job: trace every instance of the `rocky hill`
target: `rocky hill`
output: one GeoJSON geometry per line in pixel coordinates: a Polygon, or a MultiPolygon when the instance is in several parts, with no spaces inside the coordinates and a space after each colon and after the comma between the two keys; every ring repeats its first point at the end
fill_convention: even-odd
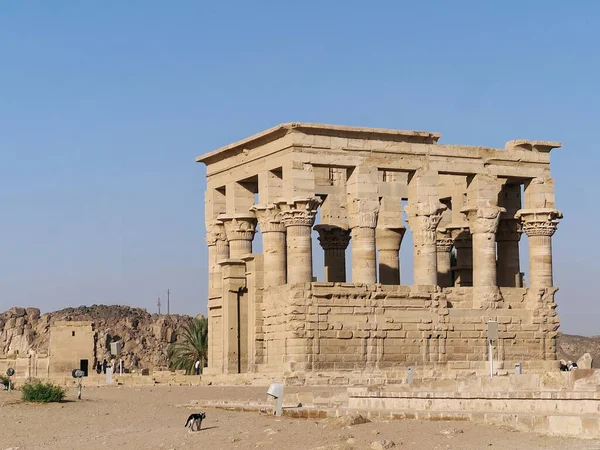
{"type": "Polygon", "coordinates": [[[566,361],[576,361],[585,353],[589,353],[593,360],[592,367],[596,368],[600,367],[600,336],[587,337],[583,336],[563,334],[559,334],[557,342],[557,357],[566,361]]]}
{"type": "Polygon", "coordinates": [[[26,354],[33,349],[40,355],[48,352],[50,325],[57,321],[92,321],[97,332],[97,339],[95,345],[95,355],[101,361],[105,358],[110,359],[110,342],[122,339],[124,346],[121,356],[127,369],[161,368],[167,365],[166,351],[169,344],[177,340],[177,330],[192,317],[183,315],[166,315],[150,314],[144,309],[121,306],[92,305],[66,309],[41,315],[38,308],[12,308],[0,315],[0,355],[26,354]]]}

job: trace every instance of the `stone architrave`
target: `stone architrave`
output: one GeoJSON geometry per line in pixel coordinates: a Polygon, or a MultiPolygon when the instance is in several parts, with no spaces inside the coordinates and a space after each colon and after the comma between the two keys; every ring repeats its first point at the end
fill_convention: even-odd
{"type": "Polygon", "coordinates": [[[288,284],[299,283],[311,283],[313,274],[312,269],[312,241],[311,234],[318,207],[321,203],[321,199],[316,198],[296,198],[291,201],[282,201],[277,203],[281,210],[281,221],[286,228],[287,238],[287,280],[288,284]]]}
{"type": "Polygon", "coordinates": [[[265,287],[272,287],[282,285],[287,283],[286,242],[286,230],[281,220],[281,211],[278,205],[274,204],[268,205],[255,205],[251,209],[256,215],[261,232],[263,241],[264,267],[264,283],[265,287]]]}
{"type": "Polygon", "coordinates": [[[443,228],[438,228],[436,240],[437,262],[437,273],[438,285],[441,287],[452,287],[451,253],[454,243],[449,229],[443,228]]]}
{"type": "Polygon", "coordinates": [[[374,200],[366,200],[355,198],[349,204],[349,223],[352,235],[352,282],[357,283],[373,284],[377,282],[376,247],[376,238],[375,231],[377,224],[379,209],[379,202],[374,200]]]}
{"type": "Polygon", "coordinates": [[[238,259],[248,254],[252,254],[252,243],[256,230],[257,219],[254,213],[248,211],[248,213],[229,215],[221,215],[217,218],[223,223],[230,248],[230,258],[234,259],[238,259]]]}
{"type": "Polygon", "coordinates": [[[530,287],[535,288],[547,288],[553,286],[552,238],[557,228],[558,220],[563,217],[561,212],[552,208],[539,208],[535,209],[524,209],[517,211],[516,218],[521,220],[523,227],[523,231],[527,234],[529,242],[529,265],[530,287]]]}
{"type": "Polygon", "coordinates": [[[382,228],[378,227],[376,230],[376,241],[379,252],[379,276],[381,284],[390,285],[400,285],[400,271],[399,252],[403,237],[406,231],[405,227],[391,228],[382,228]]]}
{"type": "Polygon", "coordinates": [[[496,206],[477,206],[464,208],[460,211],[465,214],[468,220],[473,242],[473,287],[497,287],[496,264],[496,245],[495,236],[500,218],[500,214],[506,209],[496,206]]]}
{"type": "Polygon", "coordinates": [[[437,285],[437,264],[436,231],[442,217],[442,213],[447,207],[439,202],[421,202],[411,203],[409,198],[409,205],[405,208],[408,215],[408,222],[413,234],[414,248],[414,283],[417,285],[437,285]]]}
{"type": "Polygon", "coordinates": [[[350,241],[350,231],[336,226],[320,224],[313,227],[319,234],[319,241],[324,251],[325,281],[330,282],[346,282],[346,269],[345,252],[350,241]]]}
{"type": "Polygon", "coordinates": [[[501,217],[496,234],[498,267],[497,268],[497,284],[501,287],[520,287],[521,281],[519,256],[519,243],[522,231],[520,221],[516,219],[505,219],[501,217]]]}

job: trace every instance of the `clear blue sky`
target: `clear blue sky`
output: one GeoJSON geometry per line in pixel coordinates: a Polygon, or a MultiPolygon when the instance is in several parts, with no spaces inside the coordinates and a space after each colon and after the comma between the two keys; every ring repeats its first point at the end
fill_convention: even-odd
{"type": "Polygon", "coordinates": [[[566,214],[554,239],[555,282],[561,289],[557,296],[565,333],[600,334],[600,299],[598,293],[599,218],[597,172],[600,160],[597,133],[600,120],[599,2],[517,1],[489,2],[361,2],[246,2],[153,1],[57,2],[1,2],[0,18],[0,312],[14,305],[39,306],[43,311],[92,303],[136,305],[153,310],[156,299],[172,289],[172,312],[195,314],[206,310],[206,252],[203,217],[204,166],[194,163],[194,157],[284,121],[306,121],[350,125],[440,131],[444,143],[503,147],[507,140],[522,138],[563,141],[564,147],[552,152],[553,174],[556,180],[557,206],[566,214]]]}

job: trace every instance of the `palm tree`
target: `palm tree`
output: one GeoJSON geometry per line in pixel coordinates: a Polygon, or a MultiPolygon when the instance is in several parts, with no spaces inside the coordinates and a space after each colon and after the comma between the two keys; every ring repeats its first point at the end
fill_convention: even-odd
{"type": "Polygon", "coordinates": [[[177,341],[169,346],[167,354],[169,362],[169,366],[171,370],[185,370],[187,375],[194,372],[195,361],[200,360],[200,372],[206,363],[208,344],[208,323],[207,319],[201,316],[190,320],[187,324],[183,325],[182,330],[178,333],[179,337],[177,341]]]}

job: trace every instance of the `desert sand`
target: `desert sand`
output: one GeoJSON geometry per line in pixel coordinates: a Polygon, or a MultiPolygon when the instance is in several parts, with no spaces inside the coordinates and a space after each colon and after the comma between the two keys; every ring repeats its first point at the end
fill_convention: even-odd
{"type": "Polygon", "coordinates": [[[186,406],[192,401],[263,399],[264,388],[247,387],[235,388],[212,386],[157,386],[151,387],[112,386],[96,388],[84,388],[82,401],[76,400],[76,388],[69,388],[65,403],[41,405],[21,403],[19,392],[0,391],[0,450],[73,449],[103,449],[110,448],[133,449],[253,449],[257,448],[294,450],[299,449],[358,449],[383,448],[393,441],[395,448],[429,450],[468,449],[556,449],[583,450],[600,449],[600,442],[540,436],[530,433],[523,433],[469,422],[379,421],[345,427],[334,419],[303,419],[279,418],[254,412],[240,412],[186,406]],[[183,426],[189,413],[205,410],[207,417],[200,432],[191,433],[183,426]]]}

